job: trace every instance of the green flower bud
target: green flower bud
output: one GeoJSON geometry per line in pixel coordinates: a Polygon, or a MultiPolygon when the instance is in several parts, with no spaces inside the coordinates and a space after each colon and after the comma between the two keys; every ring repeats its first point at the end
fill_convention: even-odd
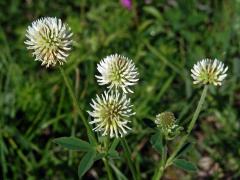
{"type": "Polygon", "coordinates": [[[155,124],[156,122],[157,127],[161,129],[162,133],[165,135],[166,139],[170,140],[176,137],[183,129],[182,127],[176,124],[176,119],[173,113],[171,112],[165,112],[158,114],[156,117],[155,124]]]}

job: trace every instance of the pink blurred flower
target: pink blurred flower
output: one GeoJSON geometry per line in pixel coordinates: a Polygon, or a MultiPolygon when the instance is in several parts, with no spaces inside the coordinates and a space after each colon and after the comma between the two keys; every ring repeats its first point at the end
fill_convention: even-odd
{"type": "Polygon", "coordinates": [[[121,4],[123,7],[128,9],[129,11],[131,9],[132,5],[132,1],[130,0],[120,0],[121,4]]]}

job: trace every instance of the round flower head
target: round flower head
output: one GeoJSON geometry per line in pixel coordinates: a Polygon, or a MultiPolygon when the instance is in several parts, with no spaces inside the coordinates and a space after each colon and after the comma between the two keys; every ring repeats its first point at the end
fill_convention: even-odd
{"type": "Polygon", "coordinates": [[[32,23],[28,28],[26,34],[27,39],[25,42],[26,46],[27,44],[27,49],[29,49],[33,52],[33,56],[35,56],[35,60],[38,60],[42,62],[42,65],[46,65],[46,67],[53,66],[54,66],[58,63],[61,65],[65,62],[70,50],[71,50],[71,46],[72,42],[71,37],[72,36],[71,29],[59,19],[51,17],[45,17],[37,20],[33,22],[32,23]]]}
{"type": "Polygon", "coordinates": [[[208,59],[204,59],[195,64],[191,70],[192,74],[191,75],[194,81],[192,82],[195,84],[212,84],[216,86],[218,85],[222,85],[222,81],[226,78],[227,74],[226,73],[228,69],[228,67],[225,67],[223,63],[216,59],[214,60],[208,59]]]}
{"type": "Polygon", "coordinates": [[[102,75],[96,77],[99,84],[100,85],[104,85],[109,84],[108,88],[112,89],[113,88],[117,89],[121,87],[124,93],[130,92],[133,93],[133,91],[127,86],[131,86],[136,84],[138,80],[138,74],[137,69],[132,61],[126,57],[115,54],[116,55],[112,55],[108,56],[102,60],[100,62],[97,66],[98,71],[102,75]]]}
{"type": "Polygon", "coordinates": [[[155,121],[156,125],[165,131],[170,131],[171,129],[175,124],[175,117],[173,113],[171,112],[164,112],[162,113],[161,113],[156,116],[156,120],[155,121]]]}
{"type": "Polygon", "coordinates": [[[92,104],[90,104],[93,109],[93,111],[88,111],[89,115],[93,117],[93,120],[89,122],[91,123],[89,124],[95,124],[95,128],[92,130],[101,132],[102,136],[104,136],[108,135],[111,137],[119,137],[119,135],[122,137],[127,134],[128,130],[132,129],[126,124],[129,122],[128,117],[129,117],[136,114],[132,112],[132,106],[130,103],[130,99],[126,97],[126,95],[125,94],[121,94],[117,91],[112,92],[114,91],[106,92],[106,91],[100,96],[97,95],[96,100],[92,100],[92,104]]]}
{"type": "Polygon", "coordinates": [[[174,114],[171,112],[165,112],[158,114],[156,117],[155,122],[157,126],[158,127],[159,127],[167,139],[172,139],[177,135],[178,135],[183,128],[180,126],[176,124],[176,120],[174,114]]]}

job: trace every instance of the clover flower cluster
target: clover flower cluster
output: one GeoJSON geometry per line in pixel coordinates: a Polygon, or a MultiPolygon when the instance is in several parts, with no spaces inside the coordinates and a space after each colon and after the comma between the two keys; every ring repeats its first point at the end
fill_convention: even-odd
{"type": "MultiPolygon", "coordinates": [[[[90,104],[93,109],[92,111],[88,111],[89,115],[93,117],[93,120],[89,122],[95,126],[92,130],[100,132],[102,136],[118,137],[122,137],[128,133],[131,129],[128,125],[130,121],[129,118],[135,114],[132,109],[130,98],[127,97],[127,93],[133,93],[133,91],[129,88],[136,85],[139,79],[139,74],[135,65],[131,59],[117,54],[113,54],[102,59],[97,65],[97,69],[99,73],[96,77],[99,85],[107,85],[108,90],[101,95],[97,95],[95,101],[93,98],[91,104],[90,104]]],[[[35,60],[41,61],[46,67],[54,66],[57,64],[62,65],[66,60],[72,45],[72,34],[70,27],[66,24],[62,22],[62,20],[55,17],[44,17],[32,22],[32,24],[27,28],[26,36],[27,40],[25,42],[27,49],[31,50],[35,60]]],[[[213,60],[209,59],[203,59],[195,64],[191,70],[194,85],[195,84],[203,84],[201,85],[211,84],[217,86],[222,85],[222,81],[227,77],[226,73],[228,69],[223,63],[216,59],[213,60]]],[[[166,136],[170,138],[179,133],[182,128],[177,124],[173,113],[169,112],[164,112],[157,115],[155,122],[156,124],[166,136]]]]}
{"type": "MultiPolygon", "coordinates": [[[[100,85],[108,85],[109,90],[100,95],[97,95],[96,100],[92,100],[91,107],[92,105],[93,110],[88,112],[94,119],[88,123],[96,125],[92,130],[100,132],[104,136],[108,135],[111,137],[122,137],[128,133],[131,128],[128,125],[129,121],[129,117],[135,114],[132,109],[129,97],[125,94],[129,92],[134,93],[129,87],[135,85],[138,80],[138,73],[133,61],[123,56],[116,54],[105,57],[97,66],[97,69],[100,75],[96,75],[97,81],[100,85]]],[[[72,41],[72,33],[70,27],[66,24],[63,23],[61,19],[50,17],[44,17],[32,22],[32,23],[28,28],[26,34],[27,39],[25,42],[27,49],[31,50],[35,60],[41,61],[42,65],[46,65],[46,67],[54,66],[58,64],[62,65],[66,60],[71,49],[72,41]]]]}
{"type": "Polygon", "coordinates": [[[129,120],[127,118],[135,114],[132,109],[132,106],[130,100],[125,94],[121,94],[117,91],[112,91],[109,93],[105,91],[100,97],[97,94],[96,100],[92,99],[92,104],[90,104],[93,109],[93,111],[88,111],[88,113],[95,119],[89,123],[92,124],[96,124],[96,127],[92,130],[102,132],[102,136],[110,135],[110,137],[119,137],[119,135],[122,137],[126,134],[128,130],[132,130],[131,129],[128,125],[129,120]]]}
{"type": "MultiPolygon", "coordinates": [[[[111,138],[117,138],[126,136],[131,129],[130,125],[131,121],[130,119],[135,113],[132,108],[131,99],[127,96],[129,93],[133,93],[132,86],[136,85],[139,80],[138,76],[139,76],[138,70],[132,60],[124,56],[116,54],[112,54],[102,59],[97,65],[98,75],[95,75],[97,81],[100,86],[106,85],[107,89],[101,94],[96,96],[90,104],[92,110],[86,112],[92,117],[88,124],[93,126],[93,131],[97,132],[102,136],[107,136],[111,138]]],[[[72,33],[70,27],[59,19],[51,17],[44,17],[33,22],[28,28],[26,34],[27,39],[25,43],[37,61],[41,61],[41,63],[47,67],[54,66],[58,64],[61,65],[66,61],[72,46],[72,33]]],[[[161,176],[166,167],[172,164],[181,150],[196,121],[206,95],[208,85],[221,86],[223,81],[227,76],[228,67],[218,60],[204,59],[195,64],[191,70],[191,75],[193,79],[193,84],[205,85],[205,87],[197,108],[194,114],[193,118],[188,127],[187,134],[180,141],[178,146],[169,157],[164,159],[166,162],[160,164],[157,169],[162,171],[155,171],[154,175],[155,179],[161,179],[161,176]]],[[[152,136],[151,142],[156,149],[164,153],[162,154],[168,155],[166,140],[172,140],[182,132],[183,127],[179,125],[173,113],[167,111],[156,115],[155,121],[157,133],[152,136]],[[159,137],[159,132],[162,135],[159,137]]],[[[97,151],[92,151],[98,155],[105,155],[101,158],[108,158],[109,152],[108,147],[97,146],[97,151]]],[[[125,7],[129,6],[131,9],[131,1],[124,1],[130,4],[124,4],[125,7]]],[[[89,127],[84,118],[84,124],[88,130],[89,127]]],[[[129,151],[129,149],[123,146],[125,151],[129,151]]],[[[89,155],[86,154],[81,162],[89,155]]],[[[66,78],[63,72],[64,80],[67,82],[66,78]]],[[[88,144],[87,142],[83,141],[82,144],[88,144]]]]}
{"type": "Polygon", "coordinates": [[[216,59],[213,60],[209,59],[204,59],[196,63],[191,70],[192,74],[191,75],[194,81],[192,82],[195,84],[212,84],[216,86],[220,86],[222,85],[222,81],[227,77],[226,71],[227,73],[228,67],[225,67],[224,63],[223,63],[216,59]]]}
{"type": "Polygon", "coordinates": [[[62,22],[61,19],[57,19],[56,17],[45,17],[37,20],[33,22],[32,23],[28,28],[26,33],[26,37],[27,39],[25,42],[26,46],[27,44],[27,49],[31,50],[33,55],[37,61],[41,61],[42,65],[46,65],[46,67],[53,66],[55,66],[58,62],[61,66],[65,61],[66,63],[66,58],[67,58],[71,49],[72,40],[71,39],[72,35],[70,27],[62,22]]]}
{"type": "Polygon", "coordinates": [[[100,62],[97,66],[98,71],[102,75],[96,75],[97,80],[99,84],[100,85],[104,85],[109,84],[108,88],[110,89],[114,88],[116,89],[120,88],[122,89],[124,93],[130,92],[133,93],[132,89],[131,91],[129,87],[130,86],[132,86],[136,84],[138,80],[138,75],[139,75],[136,68],[134,64],[131,60],[126,57],[116,54],[108,56],[107,57],[100,61],[100,62]]]}
{"type": "Polygon", "coordinates": [[[91,124],[95,124],[95,128],[92,130],[101,132],[102,136],[118,137],[122,137],[126,135],[131,128],[128,125],[129,121],[129,117],[135,114],[132,109],[132,106],[130,102],[130,98],[127,98],[127,93],[129,92],[134,93],[129,87],[135,85],[138,80],[138,74],[137,69],[134,64],[131,60],[123,56],[116,54],[105,57],[103,60],[101,60],[97,66],[100,75],[96,75],[97,81],[100,85],[110,85],[106,88],[110,89],[100,96],[97,95],[96,101],[92,99],[92,105],[93,111],[88,111],[89,115],[95,119],[89,123],[91,124]]]}

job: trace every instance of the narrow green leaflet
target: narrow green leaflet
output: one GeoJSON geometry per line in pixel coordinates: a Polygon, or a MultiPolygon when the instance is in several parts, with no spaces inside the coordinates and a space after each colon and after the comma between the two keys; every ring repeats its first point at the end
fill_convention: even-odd
{"type": "Polygon", "coordinates": [[[87,152],[83,157],[79,164],[78,169],[78,175],[80,179],[92,166],[94,162],[94,160],[96,156],[96,151],[94,150],[90,150],[92,151],[87,152]]]}
{"type": "Polygon", "coordinates": [[[110,148],[109,151],[112,151],[116,149],[120,141],[120,139],[116,138],[115,138],[112,143],[110,148]]]}
{"type": "Polygon", "coordinates": [[[94,147],[87,142],[77,138],[73,137],[59,137],[61,138],[57,138],[52,141],[55,143],[61,145],[61,146],[66,148],[70,150],[86,151],[86,152],[94,149],[94,147]]]}
{"type": "MultiPolygon", "coordinates": [[[[89,124],[90,128],[87,133],[89,141],[90,144],[94,146],[97,146],[97,143],[94,136],[94,133],[90,132],[93,131],[90,129],[93,129],[91,125],[92,124],[89,124]]],[[[89,122],[92,121],[91,116],[88,116],[88,120],[89,122]]]]}
{"type": "Polygon", "coordinates": [[[113,162],[110,161],[110,165],[115,173],[118,180],[128,180],[128,178],[118,169],[119,168],[115,166],[113,162]]]}
{"type": "Polygon", "coordinates": [[[192,146],[192,143],[188,142],[186,143],[182,146],[182,147],[177,153],[175,157],[175,158],[179,157],[183,155],[188,151],[189,151],[192,146]]]}
{"type": "Polygon", "coordinates": [[[112,151],[108,151],[108,157],[114,159],[120,159],[119,153],[115,150],[110,150],[112,151]]]}
{"type": "Polygon", "coordinates": [[[177,167],[187,171],[192,171],[192,172],[197,170],[197,167],[192,163],[186,160],[182,159],[177,159],[173,161],[173,164],[177,167]]]}
{"type": "Polygon", "coordinates": [[[90,132],[88,132],[88,137],[89,141],[92,146],[97,146],[97,144],[94,138],[94,134],[93,134],[90,132]]]}
{"type": "Polygon", "coordinates": [[[162,153],[163,149],[162,135],[160,131],[156,132],[153,136],[152,134],[150,141],[152,145],[158,152],[162,153]]]}
{"type": "Polygon", "coordinates": [[[120,139],[116,138],[113,140],[113,144],[112,142],[111,146],[108,151],[107,156],[110,158],[115,159],[119,159],[119,157],[120,159],[119,154],[116,150],[117,147],[120,141],[120,139]]]}

